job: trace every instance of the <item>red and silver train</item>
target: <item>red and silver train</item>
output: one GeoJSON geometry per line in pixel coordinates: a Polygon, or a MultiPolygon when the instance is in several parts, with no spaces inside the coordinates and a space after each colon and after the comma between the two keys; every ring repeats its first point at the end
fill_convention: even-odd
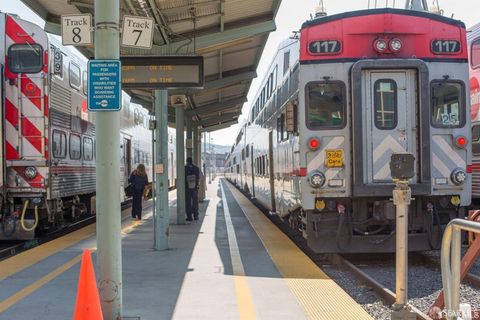
{"type": "MultiPolygon", "coordinates": [[[[47,34],[38,26],[13,15],[0,13],[1,108],[2,113],[0,150],[2,157],[1,183],[0,240],[29,239],[35,237],[35,231],[45,231],[60,227],[69,221],[78,219],[81,215],[95,214],[95,191],[96,185],[95,162],[95,115],[87,111],[87,78],[86,59],[81,55],[61,45],[55,37],[47,34]]],[[[121,127],[119,156],[121,160],[121,185],[117,187],[124,201],[123,186],[131,172],[137,164],[144,162],[151,181],[152,165],[152,133],[148,128],[149,114],[142,106],[131,103],[128,95],[123,94],[123,107],[121,111],[121,127]]],[[[169,140],[169,155],[175,155],[175,142],[172,136],[169,140]]],[[[172,166],[170,184],[175,182],[172,166]]]]}
{"type": "Polygon", "coordinates": [[[471,111],[472,129],[472,199],[475,206],[480,205],[480,23],[468,30],[467,37],[469,51],[470,85],[471,111]]]}
{"type": "Polygon", "coordinates": [[[415,251],[439,248],[443,226],[456,217],[463,217],[471,199],[471,144],[468,58],[465,26],[462,22],[424,11],[385,8],[352,12],[317,18],[303,24],[299,39],[288,40],[280,46],[250,110],[248,120],[241,129],[227,159],[227,177],[269,210],[277,214],[293,228],[301,231],[314,252],[395,252],[395,207],[391,199],[393,187],[389,163],[393,153],[409,153],[415,156],[415,175],[410,181],[413,199],[409,211],[409,250],[415,251]]]}

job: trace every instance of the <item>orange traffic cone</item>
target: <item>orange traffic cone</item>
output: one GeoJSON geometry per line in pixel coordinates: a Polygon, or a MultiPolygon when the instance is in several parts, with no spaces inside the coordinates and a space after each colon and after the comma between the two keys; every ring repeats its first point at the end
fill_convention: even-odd
{"type": "Polygon", "coordinates": [[[76,303],[74,314],[74,320],[103,320],[103,317],[100,303],[99,294],[97,288],[94,270],[92,262],[90,250],[84,250],[83,252],[80,270],[76,303]]]}

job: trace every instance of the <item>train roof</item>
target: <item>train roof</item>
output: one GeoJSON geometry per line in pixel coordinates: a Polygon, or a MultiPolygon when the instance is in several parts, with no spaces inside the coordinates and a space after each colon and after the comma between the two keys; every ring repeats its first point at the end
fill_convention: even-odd
{"type": "Polygon", "coordinates": [[[468,29],[467,36],[467,38],[468,42],[469,42],[476,38],[480,36],[480,23],[478,23],[472,27],[468,29]]]}
{"type": "Polygon", "coordinates": [[[379,9],[370,9],[347,12],[318,18],[306,22],[302,24],[302,29],[317,25],[334,21],[353,17],[373,15],[382,14],[395,14],[411,16],[427,18],[460,27],[465,28],[465,24],[459,20],[449,18],[439,15],[423,11],[389,8],[381,8],[379,9]]]}

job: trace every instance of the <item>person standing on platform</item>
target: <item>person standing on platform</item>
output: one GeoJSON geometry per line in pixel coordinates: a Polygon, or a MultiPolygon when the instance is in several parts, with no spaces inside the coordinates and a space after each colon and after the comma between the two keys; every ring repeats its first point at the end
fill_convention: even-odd
{"type": "Polygon", "coordinates": [[[186,209],[187,221],[192,221],[192,217],[197,221],[199,217],[198,206],[198,192],[200,176],[200,171],[198,167],[194,165],[191,157],[187,157],[187,165],[185,166],[186,202],[186,209]]]}
{"type": "Polygon", "coordinates": [[[142,199],[144,194],[145,188],[148,183],[148,179],[145,168],[144,164],[139,164],[135,170],[131,174],[128,180],[133,186],[133,195],[132,214],[132,218],[135,219],[141,220],[142,208],[142,199]]]}

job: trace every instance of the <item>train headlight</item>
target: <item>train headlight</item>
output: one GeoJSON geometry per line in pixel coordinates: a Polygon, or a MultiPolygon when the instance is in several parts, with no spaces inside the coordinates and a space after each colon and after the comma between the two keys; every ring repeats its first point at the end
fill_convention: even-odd
{"type": "Polygon", "coordinates": [[[402,43],[400,39],[396,38],[393,39],[389,41],[389,47],[392,52],[398,52],[400,51],[402,47],[402,43]]]}
{"type": "Polygon", "coordinates": [[[316,171],[314,171],[310,173],[309,177],[309,181],[310,185],[314,188],[318,188],[322,187],[325,183],[326,179],[325,180],[325,176],[322,172],[316,171]]]}
{"type": "Polygon", "coordinates": [[[457,168],[453,170],[450,177],[452,181],[455,185],[461,185],[465,182],[467,178],[467,174],[464,169],[459,168],[457,168]]]}
{"type": "Polygon", "coordinates": [[[37,169],[35,167],[31,166],[27,167],[26,167],[24,171],[25,176],[29,179],[34,179],[36,177],[37,173],[37,169]]]}
{"type": "Polygon", "coordinates": [[[374,43],[374,48],[378,53],[382,53],[388,48],[386,40],[382,39],[376,39],[374,43]]]}

